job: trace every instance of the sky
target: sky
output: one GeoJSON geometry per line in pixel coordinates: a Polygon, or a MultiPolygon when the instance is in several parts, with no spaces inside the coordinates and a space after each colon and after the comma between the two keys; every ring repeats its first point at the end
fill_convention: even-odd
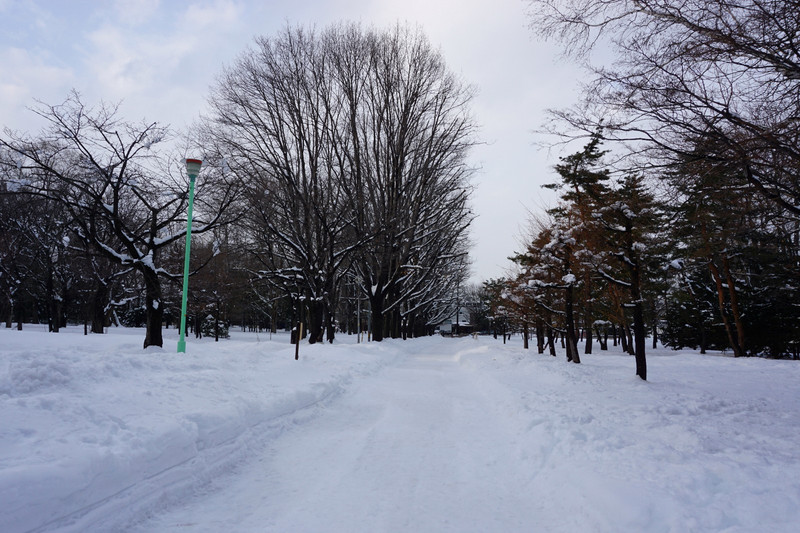
{"type": "Polygon", "coordinates": [[[543,139],[533,132],[546,120],[546,109],[568,107],[578,96],[579,69],[559,56],[558,46],[538,40],[527,26],[525,0],[241,0],[110,0],[0,0],[0,125],[21,131],[36,132],[41,125],[28,109],[39,101],[49,104],[61,103],[74,88],[86,103],[121,102],[121,116],[132,123],[145,119],[183,129],[204,111],[209,90],[224,66],[229,65],[260,35],[274,35],[288,24],[323,27],[339,21],[354,21],[383,28],[398,22],[419,25],[443,55],[449,68],[477,90],[471,109],[479,125],[479,145],[471,152],[470,161],[476,168],[472,206],[477,217],[472,226],[472,282],[503,276],[510,264],[507,257],[520,250],[530,213],[540,213],[554,202],[553,194],[540,186],[555,180],[553,167],[562,153],[533,145],[543,139]]]}

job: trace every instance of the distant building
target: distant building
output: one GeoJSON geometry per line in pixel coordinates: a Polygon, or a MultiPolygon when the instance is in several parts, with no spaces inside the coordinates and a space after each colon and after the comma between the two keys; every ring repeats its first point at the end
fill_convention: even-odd
{"type": "Polygon", "coordinates": [[[472,325],[470,319],[470,314],[466,307],[460,307],[458,313],[449,319],[443,321],[437,328],[438,332],[443,335],[460,335],[472,333],[472,325]]]}

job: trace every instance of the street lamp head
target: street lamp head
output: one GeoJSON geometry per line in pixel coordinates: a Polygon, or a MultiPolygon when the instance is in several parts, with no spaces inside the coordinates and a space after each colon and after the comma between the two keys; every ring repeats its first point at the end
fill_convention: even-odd
{"type": "Polygon", "coordinates": [[[202,164],[202,160],[194,159],[186,159],[185,163],[186,165],[186,170],[191,180],[194,180],[199,174],[202,164]]]}

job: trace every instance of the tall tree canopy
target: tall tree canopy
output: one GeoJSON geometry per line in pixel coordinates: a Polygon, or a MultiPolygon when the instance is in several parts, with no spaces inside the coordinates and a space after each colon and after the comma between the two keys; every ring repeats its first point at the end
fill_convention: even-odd
{"type": "Polygon", "coordinates": [[[319,32],[291,26],[275,37],[261,37],[221,76],[210,97],[212,112],[203,125],[204,143],[224,156],[230,169],[247,184],[254,215],[251,221],[252,249],[264,265],[260,274],[291,297],[308,317],[312,343],[321,340],[326,325],[331,340],[338,295],[346,279],[361,280],[359,290],[370,299],[375,340],[400,335],[400,326],[431,314],[457,280],[465,278],[466,231],[470,221],[467,151],[472,144],[475,126],[468,113],[471,91],[452,73],[421,32],[400,25],[384,32],[347,23],[319,32]]]}

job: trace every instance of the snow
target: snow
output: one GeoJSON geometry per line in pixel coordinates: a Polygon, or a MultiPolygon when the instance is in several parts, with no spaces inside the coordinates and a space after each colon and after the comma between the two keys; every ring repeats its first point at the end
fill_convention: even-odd
{"type": "Polygon", "coordinates": [[[165,330],[165,349],[141,349],[143,330],[112,329],[110,334],[83,336],[79,327],[48,335],[41,326],[25,326],[25,331],[0,329],[0,529],[5,532],[50,531],[212,532],[353,531],[493,531],[790,532],[800,523],[800,367],[797,362],[747,359],[664,350],[649,351],[649,382],[635,378],[633,358],[613,350],[583,356],[581,365],[522,349],[520,340],[431,338],[358,344],[346,335],[334,345],[301,345],[298,362],[287,336],[234,332],[230,341],[188,339],[186,354],[175,354],[176,331],[165,330]]]}

